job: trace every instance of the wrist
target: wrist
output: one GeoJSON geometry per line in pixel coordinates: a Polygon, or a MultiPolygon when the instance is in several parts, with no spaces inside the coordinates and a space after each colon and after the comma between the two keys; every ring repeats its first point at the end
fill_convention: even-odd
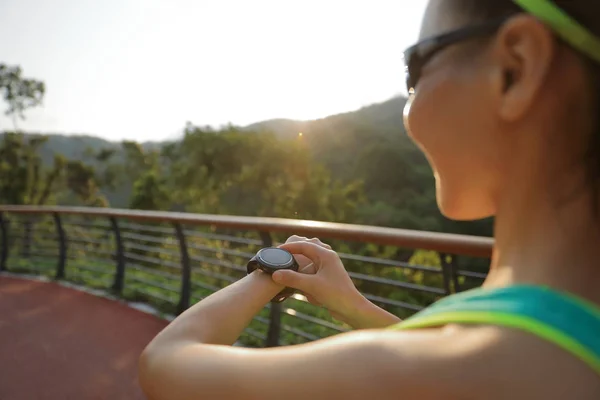
{"type": "Polygon", "coordinates": [[[284,289],[285,287],[273,281],[270,275],[260,270],[256,270],[251,273],[245,277],[255,288],[257,293],[260,293],[266,297],[268,296],[268,301],[284,289]]]}
{"type": "Polygon", "coordinates": [[[341,298],[345,297],[347,299],[340,308],[336,310],[331,310],[339,320],[353,327],[356,327],[358,321],[364,313],[368,312],[367,309],[369,308],[370,302],[359,292],[357,291],[348,296],[340,296],[341,298]]]}
{"type": "Polygon", "coordinates": [[[387,327],[401,321],[398,317],[390,313],[374,304],[361,294],[354,299],[353,304],[343,316],[343,321],[354,329],[375,329],[387,327]]]}

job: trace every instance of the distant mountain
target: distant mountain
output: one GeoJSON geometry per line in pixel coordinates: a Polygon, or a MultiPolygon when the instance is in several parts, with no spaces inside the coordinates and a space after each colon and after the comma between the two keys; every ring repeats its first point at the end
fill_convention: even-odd
{"type": "Polygon", "coordinates": [[[242,129],[249,131],[266,131],[271,132],[278,137],[288,138],[298,136],[298,133],[308,130],[306,129],[314,121],[301,121],[286,119],[273,119],[252,124],[245,127],[242,129]]]}
{"type": "Polygon", "coordinates": [[[341,128],[346,128],[350,126],[355,129],[365,128],[383,130],[404,131],[402,114],[407,99],[399,96],[386,101],[368,106],[355,111],[338,114],[315,120],[305,121],[299,121],[287,119],[274,119],[251,124],[243,129],[251,131],[268,131],[273,133],[279,137],[286,138],[297,137],[299,133],[307,134],[309,135],[316,132],[323,133],[334,133],[341,128]]]}
{"type": "MultiPolygon", "coordinates": [[[[27,132],[26,135],[33,136],[41,135],[48,136],[48,140],[40,149],[43,162],[47,164],[51,164],[55,154],[61,154],[70,159],[75,159],[93,163],[93,160],[88,155],[89,150],[97,151],[103,149],[116,149],[118,154],[121,148],[121,142],[112,141],[90,135],[78,134],[69,135],[54,133],[27,132]]],[[[140,145],[146,149],[153,149],[160,148],[164,142],[144,142],[140,145]]],[[[3,137],[5,132],[0,132],[0,141],[3,137]]]]}
{"type": "MultiPolygon", "coordinates": [[[[255,123],[242,128],[248,131],[269,131],[281,138],[296,138],[300,132],[308,136],[340,133],[340,130],[358,130],[362,129],[375,130],[383,134],[393,132],[404,132],[402,117],[402,111],[406,101],[405,98],[398,97],[390,100],[365,107],[355,111],[343,113],[316,120],[304,121],[299,121],[287,119],[274,119],[255,123]]],[[[51,163],[55,153],[60,153],[71,159],[80,159],[86,161],[90,161],[86,151],[91,149],[96,151],[102,149],[120,149],[120,143],[93,136],[82,134],[69,135],[54,133],[43,133],[29,132],[30,136],[41,134],[49,136],[49,140],[41,149],[44,162],[51,163]]],[[[141,142],[142,147],[150,149],[158,148],[173,139],[157,142],[141,142]]],[[[0,132],[0,140],[4,134],[0,132]]]]}

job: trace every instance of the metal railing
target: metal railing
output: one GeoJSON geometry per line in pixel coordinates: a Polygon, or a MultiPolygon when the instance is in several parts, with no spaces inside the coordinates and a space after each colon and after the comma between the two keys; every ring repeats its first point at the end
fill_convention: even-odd
{"type": "MultiPolygon", "coordinates": [[[[99,208],[6,206],[0,206],[0,231],[2,242],[0,252],[0,271],[31,272],[107,290],[128,300],[149,303],[162,312],[179,314],[195,302],[244,276],[246,262],[260,248],[279,244],[292,234],[321,238],[337,250],[357,287],[369,300],[402,317],[406,317],[444,296],[479,285],[485,277],[493,242],[490,238],[335,223],[268,218],[208,215],[99,208]]],[[[244,332],[242,342],[249,346],[272,346],[305,342],[345,331],[350,328],[332,319],[326,311],[310,304],[304,296],[297,294],[283,303],[267,305],[244,332]]]]}

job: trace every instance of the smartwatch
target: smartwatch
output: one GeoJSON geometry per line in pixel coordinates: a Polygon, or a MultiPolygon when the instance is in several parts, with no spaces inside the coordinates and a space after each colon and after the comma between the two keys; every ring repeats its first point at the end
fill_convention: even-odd
{"type": "MultiPolygon", "coordinates": [[[[257,269],[258,269],[270,275],[276,271],[281,270],[289,270],[298,271],[299,267],[295,259],[291,253],[283,249],[272,247],[260,249],[255,256],[251,258],[247,265],[247,273],[250,274],[257,269]]],[[[294,293],[296,289],[286,287],[270,301],[278,303],[283,301],[294,293]]]]}

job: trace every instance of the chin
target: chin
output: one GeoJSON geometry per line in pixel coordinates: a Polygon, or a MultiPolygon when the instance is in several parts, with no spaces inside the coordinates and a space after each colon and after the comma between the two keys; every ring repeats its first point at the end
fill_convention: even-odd
{"type": "Polygon", "coordinates": [[[456,191],[452,193],[442,190],[438,185],[436,192],[436,198],[438,207],[443,216],[449,219],[459,221],[471,221],[483,219],[493,216],[496,212],[489,202],[479,196],[466,194],[466,191],[456,191]]]}

